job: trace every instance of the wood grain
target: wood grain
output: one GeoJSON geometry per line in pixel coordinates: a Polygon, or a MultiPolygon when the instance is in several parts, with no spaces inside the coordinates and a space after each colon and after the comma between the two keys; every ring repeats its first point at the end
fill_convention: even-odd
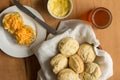
{"type": "Polygon", "coordinates": [[[5,54],[1,51],[0,52],[0,80],[26,80],[26,69],[25,71],[26,68],[24,63],[24,59],[17,59],[9,56],[5,54]]]}
{"type": "MultiPolygon", "coordinates": [[[[120,80],[120,63],[119,65],[120,57],[120,31],[119,33],[120,27],[120,9],[119,11],[120,5],[120,0],[84,0],[73,0],[73,10],[71,14],[68,18],[60,20],[54,18],[48,13],[46,5],[48,0],[19,0],[22,4],[30,6],[39,12],[42,16],[46,22],[48,24],[54,28],[57,29],[59,22],[65,20],[72,19],[87,20],[88,13],[91,9],[99,7],[105,7],[109,9],[112,12],[113,18],[112,24],[106,29],[98,29],[93,26],[91,27],[93,28],[97,38],[98,38],[101,44],[103,49],[107,51],[111,56],[113,60],[114,66],[114,75],[108,80],[120,80]]],[[[27,58],[21,59],[14,58],[9,56],[5,54],[3,53],[5,52],[0,51],[0,80],[36,80],[37,72],[40,68],[39,64],[36,57],[34,55],[27,58]]],[[[1,3],[0,8],[0,12],[1,12],[8,7],[13,5],[11,2],[11,0],[2,0],[0,3],[1,3]]]]}

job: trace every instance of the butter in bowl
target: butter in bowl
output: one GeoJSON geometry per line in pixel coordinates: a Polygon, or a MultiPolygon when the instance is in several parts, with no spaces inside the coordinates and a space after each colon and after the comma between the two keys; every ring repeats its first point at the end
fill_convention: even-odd
{"type": "Polygon", "coordinates": [[[71,14],[73,7],[72,0],[48,0],[47,7],[48,11],[52,17],[53,16],[55,18],[59,19],[63,19],[67,17],[71,14]]]}

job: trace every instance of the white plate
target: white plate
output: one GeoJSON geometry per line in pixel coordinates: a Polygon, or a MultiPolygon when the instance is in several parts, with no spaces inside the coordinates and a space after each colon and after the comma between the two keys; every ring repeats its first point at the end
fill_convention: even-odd
{"type": "MultiPolygon", "coordinates": [[[[0,49],[7,54],[14,57],[21,58],[27,57],[32,55],[33,53],[31,52],[31,48],[35,46],[45,40],[46,36],[46,30],[40,25],[36,22],[30,17],[21,11],[15,6],[11,6],[13,7],[10,7],[4,10],[0,15],[0,38],[1,36],[0,41],[0,49]],[[35,30],[37,37],[33,44],[29,47],[24,46],[22,45],[18,45],[15,40],[12,36],[13,35],[11,35],[5,30],[4,29],[2,25],[2,18],[6,13],[10,13],[8,12],[19,12],[21,15],[24,21],[24,24],[29,25],[35,30]]],[[[42,17],[37,11],[30,7],[26,6],[25,7],[31,11],[33,13],[39,18],[44,21],[44,19],[42,17]]]]}

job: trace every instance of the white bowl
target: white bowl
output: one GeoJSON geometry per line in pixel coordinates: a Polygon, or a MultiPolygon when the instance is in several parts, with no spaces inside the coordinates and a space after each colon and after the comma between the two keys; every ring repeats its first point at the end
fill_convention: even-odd
{"type": "Polygon", "coordinates": [[[70,9],[68,13],[64,16],[58,16],[54,15],[50,9],[50,6],[49,5],[51,0],[48,0],[47,4],[47,8],[50,15],[55,18],[58,19],[62,19],[66,18],[71,14],[73,7],[73,5],[72,0],[69,0],[70,4],[70,9]]]}

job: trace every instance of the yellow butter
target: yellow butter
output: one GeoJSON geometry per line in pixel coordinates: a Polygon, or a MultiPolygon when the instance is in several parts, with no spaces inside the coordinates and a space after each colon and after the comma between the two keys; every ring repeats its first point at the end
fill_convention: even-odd
{"type": "Polygon", "coordinates": [[[62,16],[68,15],[66,14],[70,11],[71,5],[69,0],[50,0],[48,4],[50,12],[55,16],[60,17],[64,17],[62,16]]]}

